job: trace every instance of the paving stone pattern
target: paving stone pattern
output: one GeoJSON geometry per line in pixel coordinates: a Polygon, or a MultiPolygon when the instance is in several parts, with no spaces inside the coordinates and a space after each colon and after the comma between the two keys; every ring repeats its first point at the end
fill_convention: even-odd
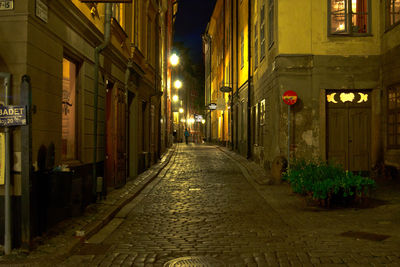
{"type": "Polygon", "coordinates": [[[188,256],[208,256],[223,262],[227,266],[334,266],[338,265],[357,266],[400,266],[400,200],[394,197],[395,201],[388,204],[363,210],[353,209],[324,210],[307,206],[302,198],[292,193],[287,184],[273,185],[264,185],[256,182],[268,175],[255,165],[226,149],[219,149],[213,146],[180,144],[177,148],[168,170],[158,177],[159,181],[153,187],[132,210],[121,225],[99,245],[106,249],[106,253],[79,253],[79,249],[59,266],[161,266],[172,259],[188,256]],[[389,235],[389,238],[379,242],[342,236],[340,234],[347,231],[363,231],[372,233],[389,235]],[[244,176],[239,166],[246,167],[248,174],[244,176]]]}

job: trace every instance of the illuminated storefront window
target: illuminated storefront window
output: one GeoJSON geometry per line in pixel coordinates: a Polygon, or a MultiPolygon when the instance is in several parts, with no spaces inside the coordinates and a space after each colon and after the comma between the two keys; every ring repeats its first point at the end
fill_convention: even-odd
{"type": "Polygon", "coordinates": [[[64,57],[63,62],[63,76],[62,107],[62,160],[70,160],[76,158],[76,94],[76,73],[77,69],[75,64],[64,57]]]}

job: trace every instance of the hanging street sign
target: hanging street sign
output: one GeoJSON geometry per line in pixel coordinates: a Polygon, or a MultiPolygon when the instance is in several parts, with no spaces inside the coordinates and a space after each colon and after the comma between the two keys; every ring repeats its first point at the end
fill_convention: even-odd
{"type": "Polygon", "coordinates": [[[80,0],[80,2],[87,3],[132,3],[132,0],[80,0]]]}
{"type": "Polygon", "coordinates": [[[232,92],[232,88],[228,86],[222,86],[220,89],[220,91],[225,93],[232,92]]]}
{"type": "Polygon", "coordinates": [[[210,103],[208,106],[209,110],[215,110],[217,108],[217,104],[215,103],[210,103]]]}
{"type": "Polygon", "coordinates": [[[13,106],[10,105],[6,106],[0,106],[0,127],[17,126],[25,125],[27,124],[26,115],[26,107],[24,106],[13,106]]]}
{"type": "Polygon", "coordinates": [[[13,0],[0,0],[0,10],[13,10],[13,0]]]}
{"type": "Polygon", "coordinates": [[[296,92],[290,90],[286,91],[283,95],[283,97],[282,97],[284,102],[288,105],[294,105],[297,101],[298,97],[296,92]]]}

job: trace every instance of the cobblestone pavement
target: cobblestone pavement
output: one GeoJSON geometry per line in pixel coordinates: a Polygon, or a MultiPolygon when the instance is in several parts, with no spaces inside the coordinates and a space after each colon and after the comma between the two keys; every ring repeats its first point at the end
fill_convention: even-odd
{"type": "Polygon", "coordinates": [[[256,182],[268,175],[258,169],[256,165],[227,150],[205,145],[188,145],[180,144],[167,169],[143,192],[120,214],[109,224],[110,228],[101,234],[95,236],[79,248],[68,258],[59,265],[64,266],[163,266],[167,261],[186,256],[203,256],[215,259],[227,266],[333,266],[337,265],[358,266],[400,266],[400,191],[380,196],[382,201],[371,208],[324,210],[307,206],[302,198],[292,193],[287,184],[273,185],[265,185],[256,182]],[[341,234],[348,231],[369,233],[353,237],[345,236],[341,234]],[[390,236],[382,241],[368,240],[381,237],[384,235],[390,236]]]}

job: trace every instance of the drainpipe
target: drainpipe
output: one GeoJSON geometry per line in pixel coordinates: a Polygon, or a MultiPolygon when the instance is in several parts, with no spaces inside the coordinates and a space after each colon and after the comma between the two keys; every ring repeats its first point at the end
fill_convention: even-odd
{"type": "Polygon", "coordinates": [[[233,69],[234,71],[233,56],[233,45],[234,41],[233,22],[233,1],[231,1],[231,14],[230,18],[231,30],[230,53],[230,58],[231,76],[232,90],[231,94],[230,113],[230,121],[231,121],[230,125],[231,129],[230,128],[231,134],[231,149],[234,150],[233,138],[234,138],[233,124],[234,124],[233,110],[233,106],[234,86],[234,76],[233,69]]]}
{"type": "MultiPolygon", "coordinates": [[[[211,36],[207,34],[210,49],[209,50],[209,57],[210,77],[210,103],[212,99],[212,41],[211,36]]],[[[212,142],[212,110],[210,110],[210,121],[209,125],[210,129],[210,142],[212,142]]]]}
{"type": "MultiPolygon", "coordinates": [[[[235,4],[236,10],[236,83],[237,87],[236,90],[236,94],[238,97],[238,99],[240,99],[238,89],[239,91],[239,55],[238,51],[239,45],[238,46],[239,39],[238,41],[239,33],[239,19],[238,8],[238,0],[236,0],[236,6],[235,4]]],[[[239,145],[238,140],[238,120],[236,121],[235,134],[236,138],[235,139],[235,146],[237,150],[239,145]]],[[[239,112],[239,110],[237,107],[237,112],[239,112]]]]}
{"type": "MultiPolygon", "coordinates": [[[[128,107],[129,84],[130,70],[132,67],[132,63],[129,59],[125,73],[125,99],[126,107],[125,114],[126,112],[125,121],[126,128],[125,131],[126,135],[125,135],[128,139],[129,141],[129,126],[128,128],[129,122],[129,105],[128,107]]],[[[128,160],[129,146],[129,142],[126,141],[125,144],[125,171],[125,182],[126,184],[126,179],[129,175],[129,164],[128,160]]],[[[105,182],[103,182],[103,190],[106,190],[105,182]]]]}
{"type": "MultiPolygon", "coordinates": [[[[111,3],[105,3],[105,10],[104,33],[104,42],[95,48],[95,57],[94,80],[94,124],[93,131],[94,135],[93,142],[94,140],[93,159],[93,175],[92,179],[93,185],[93,195],[96,196],[97,182],[96,166],[97,158],[97,132],[98,124],[97,120],[98,116],[97,112],[98,108],[98,90],[99,68],[99,60],[100,54],[108,45],[110,41],[111,16],[111,15],[111,3]]],[[[103,185],[105,182],[103,179],[103,185]]]]}
{"type": "Polygon", "coordinates": [[[251,27],[252,29],[251,20],[251,0],[248,0],[248,94],[247,115],[247,159],[251,158],[251,128],[251,78],[252,80],[251,73],[251,27]]]}
{"type": "MultiPolygon", "coordinates": [[[[5,207],[4,205],[5,213],[4,217],[5,222],[4,243],[4,251],[5,255],[9,255],[11,252],[11,192],[10,188],[11,178],[11,162],[10,164],[11,141],[10,130],[8,126],[5,129],[5,158],[6,156],[5,163],[5,192],[4,199],[5,207]]],[[[0,72],[0,77],[4,78],[5,98],[4,105],[7,106],[9,105],[9,99],[11,91],[11,74],[9,73],[0,72]]]]}

